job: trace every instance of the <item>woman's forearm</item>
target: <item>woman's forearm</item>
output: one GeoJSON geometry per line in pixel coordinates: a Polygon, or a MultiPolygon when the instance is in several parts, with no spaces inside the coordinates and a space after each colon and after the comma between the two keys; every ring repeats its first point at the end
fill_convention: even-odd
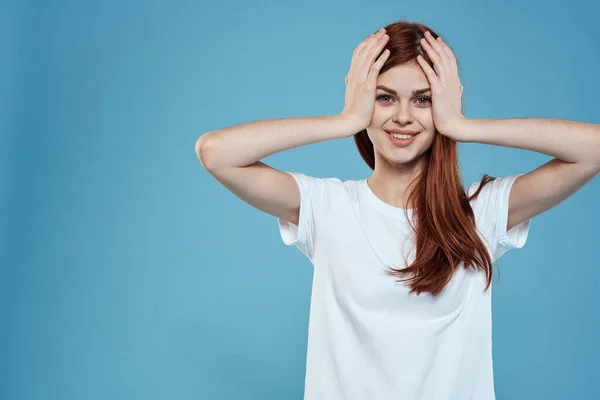
{"type": "Polygon", "coordinates": [[[524,149],[538,152],[555,157],[567,162],[591,161],[600,164],[600,125],[596,124],[553,118],[520,118],[498,119],[481,119],[465,118],[455,127],[457,134],[464,138],[466,142],[472,142],[524,149]]]}
{"type": "Polygon", "coordinates": [[[250,165],[272,154],[297,147],[327,140],[349,137],[363,129],[352,120],[341,114],[333,114],[335,115],[276,119],[250,122],[206,133],[199,138],[196,144],[196,152],[205,168],[218,168],[224,166],[245,166],[250,165]]]}

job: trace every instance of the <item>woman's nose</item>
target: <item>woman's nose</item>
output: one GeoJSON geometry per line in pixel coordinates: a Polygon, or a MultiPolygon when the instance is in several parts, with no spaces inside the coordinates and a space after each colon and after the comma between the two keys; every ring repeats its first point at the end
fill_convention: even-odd
{"type": "Polygon", "coordinates": [[[408,106],[404,105],[400,105],[394,117],[395,121],[396,121],[403,124],[407,123],[412,122],[412,115],[410,111],[408,106]]]}

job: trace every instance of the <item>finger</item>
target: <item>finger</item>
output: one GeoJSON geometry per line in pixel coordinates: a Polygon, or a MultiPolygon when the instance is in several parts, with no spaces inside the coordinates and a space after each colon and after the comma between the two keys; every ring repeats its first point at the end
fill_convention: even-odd
{"type": "Polygon", "coordinates": [[[384,36],[386,31],[384,27],[379,30],[367,38],[354,50],[351,63],[349,75],[355,75],[359,76],[362,81],[366,80],[366,76],[368,75],[368,70],[364,71],[364,61],[365,53],[368,52],[368,48],[374,43],[377,43],[378,39],[384,36]]]}
{"type": "Polygon", "coordinates": [[[435,70],[438,75],[438,76],[442,76],[444,71],[444,62],[443,64],[442,59],[440,56],[428,43],[425,39],[421,39],[422,45],[422,46],[425,50],[433,62],[435,70]]]}
{"type": "Polygon", "coordinates": [[[364,59],[366,54],[370,53],[371,49],[378,44],[381,39],[386,36],[385,32],[383,31],[378,31],[377,33],[364,42],[361,48],[358,52],[357,57],[361,63],[362,65],[362,60],[364,59]]]}
{"type": "Polygon", "coordinates": [[[429,65],[421,55],[417,55],[417,61],[422,68],[429,82],[432,87],[432,93],[433,91],[433,86],[439,84],[439,79],[435,72],[429,65]]]}
{"type": "Polygon", "coordinates": [[[429,43],[425,38],[421,38],[420,41],[421,45],[426,51],[431,60],[437,60],[441,63],[441,58],[439,54],[433,49],[429,43]]]}
{"type": "Polygon", "coordinates": [[[446,56],[446,61],[447,66],[452,74],[457,74],[458,72],[458,66],[456,58],[452,50],[451,49],[440,36],[436,40],[440,45],[446,56]]]}
{"type": "Polygon", "coordinates": [[[430,31],[426,31],[425,34],[424,47],[430,46],[428,53],[435,53],[435,56],[431,59],[434,59],[434,66],[436,70],[440,76],[447,73],[454,72],[456,69],[451,65],[453,61],[441,44],[434,38],[430,31]]]}
{"type": "Polygon", "coordinates": [[[389,39],[389,36],[383,34],[376,42],[372,43],[370,48],[365,50],[364,54],[360,59],[360,66],[359,73],[363,80],[367,80],[371,68],[378,54],[380,54],[383,48],[389,39]]]}
{"type": "Polygon", "coordinates": [[[360,74],[361,74],[365,49],[369,44],[376,40],[384,33],[380,30],[366,39],[354,50],[351,63],[350,70],[352,74],[355,71],[360,74]]]}
{"type": "Polygon", "coordinates": [[[385,33],[385,29],[383,27],[382,29],[374,33],[361,42],[357,48],[356,47],[355,53],[356,55],[360,55],[366,47],[368,47],[370,43],[374,42],[375,41],[385,33]]]}
{"type": "Polygon", "coordinates": [[[451,59],[455,59],[455,56],[452,50],[442,38],[438,36],[439,37],[435,40],[440,44],[441,47],[451,59]]]}
{"type": "Polygon", "coordinates": [[[361,66],[362,62],[361,62],[363,50],[365,46],[381,34],[381,31],[378,31],[365,39],[357,46],[353,52],[351,60],[349,72],[346,78],[346,84],[349,76],[353,76],[357,73],[360,73],[361,66]]]}
{"type": "Polygon", "coordinates": [[[424,36],[428,44],[434,49],[436,53],[440,55],[442,58],[445,54],[440,43],[436,41],[436,40],[433,36],[429,31],[426,31],[424,36]]]}
{"type": "Polygon", "coordinates": [[[368,79],[372,82],[376,82],[376,80],[383,65],[388,58],[390,54],[390,50],[389,49],[385,49],[381,54],[377,60],[373,65],[369,73],[368,79]]]}
{"type": "Polygon", "coordinates": [[[369,48],[365,50],[365,61],[369,64],[369,68],[373,64],[377,55],[381,53],[385,45],[389,41],[389,36],[385,34],[383,36],[379,37],[376,41],[372,42],[369,48]]]}

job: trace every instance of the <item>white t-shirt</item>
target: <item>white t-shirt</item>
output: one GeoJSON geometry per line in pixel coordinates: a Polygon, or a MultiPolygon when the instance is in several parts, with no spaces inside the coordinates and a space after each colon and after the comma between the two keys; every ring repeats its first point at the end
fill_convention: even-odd
{"type": "MultiPolygon", "coordinates": [[[[383,400],[495,400],[492,361],[491,285],[484,294],[485,272],[457,268],[454,276],[436,299],[430,293],[408,294],[408,284],[395,282],[395,277],[385,274],[386,266],[391,264],[398,268],[414,261],[413,235],[403,210],[383,202],[371,191],[366,179],[342,181],[336,178],[318,178],[295,172],[286,172],[294,177],[300,190],[301,202],[298,226],[278,218],[280,234],[285,245],[294,245],[309,258],[314,268],[309,324],[304,399],[383,400]]],[[[484,238],[493,263],[509,249],[524,247],[528,235],[530,220],[525,221],[506,232],[510,187],[521,173],[489,181],[476,198],[471,201],[480,237],[484,238]]],[[[471,195],[480,184],[477,180],[468,187],[467,194],[471,195]]]]}

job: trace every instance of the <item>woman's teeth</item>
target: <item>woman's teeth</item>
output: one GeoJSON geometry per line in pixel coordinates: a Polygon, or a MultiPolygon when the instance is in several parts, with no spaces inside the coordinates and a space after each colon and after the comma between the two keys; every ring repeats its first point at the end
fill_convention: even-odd
{"type": "Polygon", "coordinates": [[[413,137],[415,135],[401,134],[390,133],[391,136],[398,139],[409,139],[413,137]]]}

